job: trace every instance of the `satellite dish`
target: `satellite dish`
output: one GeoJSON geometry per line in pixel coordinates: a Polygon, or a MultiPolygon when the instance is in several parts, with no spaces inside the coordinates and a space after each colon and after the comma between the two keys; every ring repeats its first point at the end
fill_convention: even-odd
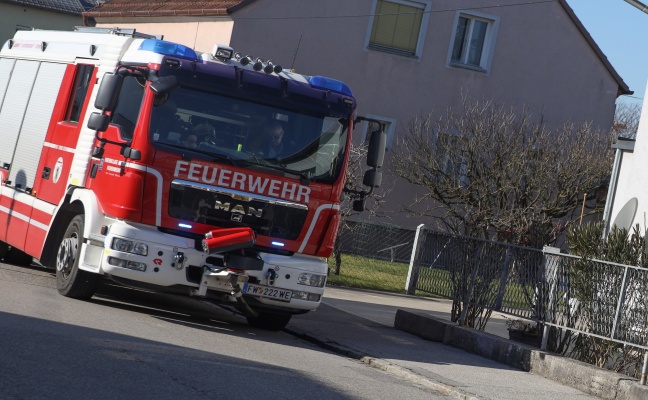
{"type": "Polygon", "coordinates": [[[638,202],[637,198],[632,198],[624,205],[617,215],[611,227],[615,226],[619,229],[625,229],[629,231],[631,227],[635,217],[637,210],[638,206],[638,202]]]}

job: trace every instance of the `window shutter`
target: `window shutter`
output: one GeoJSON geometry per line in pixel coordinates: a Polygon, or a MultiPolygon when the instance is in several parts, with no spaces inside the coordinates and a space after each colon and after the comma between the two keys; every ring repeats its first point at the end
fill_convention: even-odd
{"type": "Polygon", "coordinates": [[[375,15],[370,40],[370,48],[387,51],[392,50],[397,50],[394,52],[414,56],[416,52],[422,21],[423,13],[423,9],[395,3],[385,0],[379,0],[376,7],[376,17],[375,15]]]}

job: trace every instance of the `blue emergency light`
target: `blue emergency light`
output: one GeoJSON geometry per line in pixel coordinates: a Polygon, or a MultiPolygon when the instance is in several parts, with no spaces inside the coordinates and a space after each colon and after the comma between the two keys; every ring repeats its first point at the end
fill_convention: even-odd
{"type": "Polygon", "coordinates": [[[315,88],[334,91],[349,96],[353,96],[350,88],[343,82],[334,79],[321,76],[313,76],[309,78],[310,85],[315,88]]]}
{"type": "Polygon", "coordinates": [[[146,39],[140,44],[139,50],[144,50],[153,52],[157,54],[168,55],[197,61],[198,57],[194,50],[186,46],[171,42],[153,39],[146,39]]]}

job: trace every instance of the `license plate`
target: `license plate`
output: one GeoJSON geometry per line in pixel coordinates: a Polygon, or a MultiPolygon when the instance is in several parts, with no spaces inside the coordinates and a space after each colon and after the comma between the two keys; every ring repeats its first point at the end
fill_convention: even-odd
{"type": "Polygon", "coordinates": [[[260,297],[273,299],[275,300],[289,302],[292,297],[292,290],[279,289],[271,287],[253,284],[245,283],[242,290],[243,293],[248,295],[260,297]]]}

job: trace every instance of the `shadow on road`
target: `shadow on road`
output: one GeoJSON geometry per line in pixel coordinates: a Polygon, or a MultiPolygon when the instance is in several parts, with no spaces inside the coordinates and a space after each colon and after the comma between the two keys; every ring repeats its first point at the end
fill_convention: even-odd
{"type": "Polygon", "coordinates": [[[150,398],[179,399],[248,398],[262,394],[264,398],[303,399],[305,393],[316,392],[324,398],[350,398],[343,393],[325,385],[298,371],[268,364],[219,354],[215,351],[203,351],[115,333],[13,314],[0,313],[0,377],[0,391],[3,399],[47,399],[51,398],[68,399],[141,399],[150,398]]]}

